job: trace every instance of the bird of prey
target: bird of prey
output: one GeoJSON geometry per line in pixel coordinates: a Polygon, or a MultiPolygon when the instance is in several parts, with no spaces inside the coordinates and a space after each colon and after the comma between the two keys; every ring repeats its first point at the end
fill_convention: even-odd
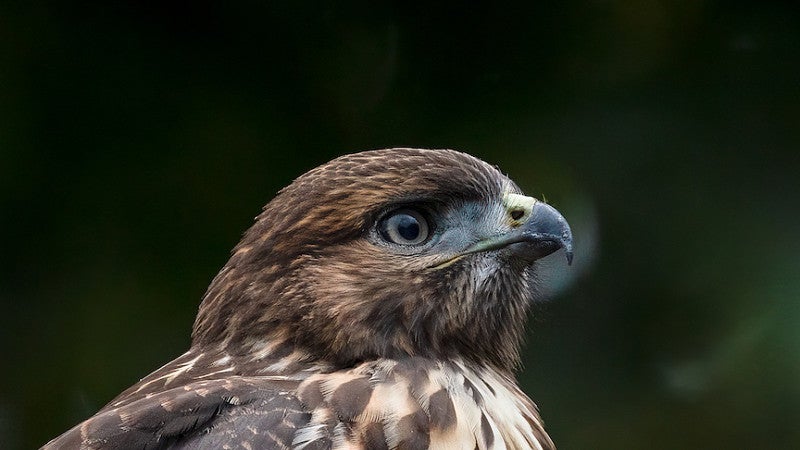
{"type": "Polygon", "coordinates": [[[186,448],[223,449],[554,449],[536,407],[514,381],[527,312],[536,295],[536,261],[562,248],[571,262],[573,237],[566,221],[552,206],[522,194],[519,188],[496,168],[472,156],[455,151],[398,148],[342,156],[299,177],[268,203],[211,283],[199,307],[189,350],[120,394],[96,414],[45,445],[44,449],[141,449],[186,448]]]}

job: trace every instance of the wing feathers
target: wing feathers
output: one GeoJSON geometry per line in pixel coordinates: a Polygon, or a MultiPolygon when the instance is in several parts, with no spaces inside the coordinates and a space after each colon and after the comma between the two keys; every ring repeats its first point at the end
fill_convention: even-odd
{"type": "Polygon", "coordinates": [[[191,446],[241,442],[272,441],[271,445],[262,448],[280,448],[278,444],[289,446],[297,428],[308,422],[311,415],[304,411],[296,397],[289,392],[296,388],[297,382],[287,383],[283,380],[272,377],[232,377],[227,379],[196,382],[145,397],[119,407],[109,407],[46,445],[44,449],[70,448],[93,449],[122,449],[127,448],[152,449],[186,445],[191,446]]]}

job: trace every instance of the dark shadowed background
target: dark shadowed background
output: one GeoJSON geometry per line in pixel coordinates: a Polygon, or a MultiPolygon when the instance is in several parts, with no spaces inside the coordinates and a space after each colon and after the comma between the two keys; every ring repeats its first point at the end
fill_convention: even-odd
{"type": "Polygon", "coordinates": [[[530,194],[547,199],[565,214],[577,233],[576,263],[563,278],[563,255],[550,259],[552,299],[535,308],[520,381],[540,406],[552,436],[561,449],[800,448],[800,12],[791,2],[647,1],[549,2],[525,7],[410,4],[307,7],[241,2],[237,5],[141,1],[71,5],[55,2],[0,2],[0,305],[0,448],[35,448],[82,420],[141,377],[185,351],[200,296],[260,207],[297,175],[342,153],[395,146],[444,147],[464,150],[500,166],[530,194]]]}

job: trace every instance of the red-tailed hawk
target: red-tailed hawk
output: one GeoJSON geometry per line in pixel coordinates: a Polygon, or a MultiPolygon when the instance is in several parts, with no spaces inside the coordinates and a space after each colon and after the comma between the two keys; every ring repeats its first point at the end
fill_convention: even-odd
{"type": "Polygon", "coordinates": [[[201,302],[189,351],[130,387],[93,416],[47,444],[43,448],[120,449],[190,448],[293,449],[554,449],[533,402],[518,388],[514,377],[527,311],[535,295],[536,261],[563,247],[570,261],[573,241],[567,221],[551,206],[522,194],[516,185],[495,168],[469,155],[449,150],[388,149],[342,156],[301,176],[268,203],[211,284],[201,302]]]}

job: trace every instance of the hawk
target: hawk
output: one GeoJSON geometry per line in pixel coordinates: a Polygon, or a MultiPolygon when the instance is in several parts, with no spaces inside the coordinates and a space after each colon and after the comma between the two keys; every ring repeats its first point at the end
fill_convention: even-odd
{"type": "Polygon", "coordinates": [[[118,449],[195,448],[280,449],[553,449],[536,407],[514,381],[527,312],[536,295],[536,261],[562,248],[571,262],[573,237],[565,219],[550,205],[523,195],[517,186],[493,166],[459,151],[400,148],[365,152],[340,157],[299,177],[265,206],[205,293],[194,325],[190,350],[128,388],[93,416],[46,444],[43,448],[118,449]]]}

